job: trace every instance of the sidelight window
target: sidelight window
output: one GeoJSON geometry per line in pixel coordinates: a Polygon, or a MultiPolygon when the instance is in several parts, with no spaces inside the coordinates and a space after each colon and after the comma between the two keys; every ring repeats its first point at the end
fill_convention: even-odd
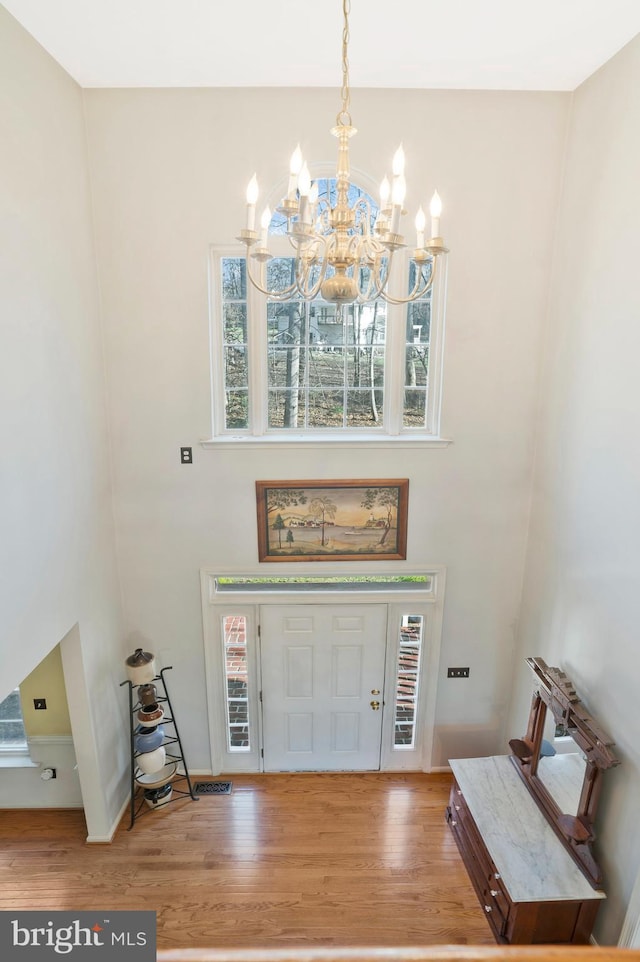
{"type": "Polygon", "coordinates": [[[224,655],[226,690],[226,714],[227,746],[228,752],[251,752],[250,735],[248,651],[247,646],[247,618],[243,615],[225,615],[223,621],[224,655]]]}
{"type": "Polygon", "coordinates": [[[423,648],[424,628],[424,617],[420,615],[402,615],[400,619],[396,666],[395,689],[394,738],[393,742],[394,750],[409,750],[415,748],[420,672],[423,648]]]}

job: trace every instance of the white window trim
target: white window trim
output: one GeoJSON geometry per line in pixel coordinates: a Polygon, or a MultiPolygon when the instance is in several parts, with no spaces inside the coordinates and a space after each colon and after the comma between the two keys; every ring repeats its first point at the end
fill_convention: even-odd
{"type": "MultiPolygon", "coordinates": [[[[39,763],[32,762],[30,754],[30,740],[24,728],[24,720],[22,719],[25,736],[25,743],[21,745],[9,745],[0,743],[0,768],[38,767],[39,763]]],[[[19,692],[19,688],[14,690],[19,692]]]]}
{"type": "MultiPolygon", "coordinates": [[[[404,313],[407,306],[389,304],[387,310],[387,353],[385,361],[385,422],[380,428],[369,430],[345,429],[333,431],[325,429],[307,429],[297,432],[286,429],[268,429],[265,402],[267,383],[267,336],[264,322],[265,298],[247,279],[247,320],[250,427],[242,430],[226,428],[220,385],[224,384],[223,328],[220,319],[221,292],[219,288],[220,262],[223,257],[238,258],[246,257],[246,248],[235,245],[227,246],[211,245],[209,260],[209,302],[212,437],[200,440],[202,448],[283,446],[338,448],[353,444],[365,448],[402,448],[447,447],[452,441],[440,435],[444,347],[444,309],[446,301],[447,271],[446,258],[440,259],[432,291],[431,310],[429,381],[427,388],[427,424],[420,428],[402,428],[403,396],[404,313]]],[[[291,257],[291,249],[286,239],[271,237],[272,250],[291,257]]]]}
{"type": "Polygon", "coordinates": [[[13,754],[1,752],[0,755],[0,769],[37,768],[41,767],[41,763],[33,761],[29,755],[15,753],[13,754]]]}
{"type": "Polygon", "coordinates": [[[227,598],[224,604],[219,603],[213,610],[213,615],[210,620],[208,606],[203,606],[205,621],[205,666],[208,704],[211,769],[212,774],[254,771],[260,770],[261,718],[258,701],[259,684],[256,640],[257,636],[256,608],[239,601],[236,605],[233,598],[227,598]],[[249,751],[230,751],[227,742],[227,722],[226,709],[227,689],[226,676],[223,667],[225,656],[224,621],[226,616],[242,616],[246,618],[248,689],[248,708],[252,744],[249,751]]]}

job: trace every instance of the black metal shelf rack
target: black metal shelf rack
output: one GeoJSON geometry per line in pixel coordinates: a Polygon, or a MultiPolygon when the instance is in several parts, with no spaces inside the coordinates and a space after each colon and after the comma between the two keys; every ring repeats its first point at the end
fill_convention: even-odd
{"type": "MultiPolygon", "coordinates": [[[[176,762],[176,771],[166,780],[172,784],[171,798],[156,807],[164,809],[168,805],[185,797],[189,797],[196,802],[200,798],[195,794],[187,766],[178,729],[173,710],[165,677],[165,672],[172,670],[172,666],[166,666],[154,677],[152,682],[158,689],[157,703],[168,707],[168,714],[165,709],[161,724],[173,726],[174,735],[165,734],[163,744],[165,748],[167,763],[176,762]]],[[[141,773],[136,760],[141,753],[137,752],[135,746],[135,736],[138,728],[137,713],[142,706],[133,693],[139,686],[126,679],[119,687],[128,686],[130,729],[130,823],[127,830],[132,830],[135,820],[148,812],[155,811],[154,807],[147,806],[144,795],[145,786],[136,781],[141,773]]]]}

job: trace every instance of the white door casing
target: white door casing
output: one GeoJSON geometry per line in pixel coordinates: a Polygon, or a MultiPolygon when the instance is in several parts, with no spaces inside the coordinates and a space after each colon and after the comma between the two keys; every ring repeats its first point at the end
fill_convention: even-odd
{"type": "Polygon", "coordinates": [[[379,770],[380,762],[387,625],[387,605],[380,604],[328,606],[316,605],[271,605],[260,608],[264,771],[302,771],[379,770]]]}
{"type": "MultiPolygon", "coordinates": [[[[418,569],[427,579],[424,588],[405,590],[397,585],[392,591],[384,584],[377,590],[368,585],[364,591],[355,585],[291,590],[281,584],[242,589],[225,587],[225,576],[264,577],[263,569],[221,572],[215,568],[202,568],[200,572],[205,666],[211,760],[210,769],[201,769],[197,774],[213,774],[262,771],[262,706],[258,700],[262,685],[258,638],[260,613],[272,606],[320,606],[337,612],[354,603],[379,604],[387,607],[386,681],[384,685],[370,685],[387,691],[382,730],[381,770],[431,771],[434,742],[446,573],[445,566],[431,565],[418,569]],[[397,747],[394,742],[395,675],[397,667],[400,619],[408,613],[424,617],[423,657],[414,746],[397,747]],[[251,731],[250,745],[240,750],[229,748],[225,709],[227,682],[225,676],[224,629],[225,617],[246,618],[249,716],[251,731]]],[[[278,575],[310,577],[317,575],[318,565],[297,563],[278,567],[278,575]]],[[[360,566],[355,574],[380,576],[388,573],[375,564],[360,566]]],[[[344,573],[341,566],[327,565],[321,572],[335,576],[344,573]]]]}

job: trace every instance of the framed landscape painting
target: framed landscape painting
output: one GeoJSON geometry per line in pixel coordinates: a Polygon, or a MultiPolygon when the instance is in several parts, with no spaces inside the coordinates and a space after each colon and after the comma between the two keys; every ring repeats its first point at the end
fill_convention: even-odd
{"type": "Polygon", "coordinates": [[[304,561],[336,561],[405,560],[406,554],[408,495],[408,479],[386,480],[340,480],[256,481],[259,562],[304,561]]]}

